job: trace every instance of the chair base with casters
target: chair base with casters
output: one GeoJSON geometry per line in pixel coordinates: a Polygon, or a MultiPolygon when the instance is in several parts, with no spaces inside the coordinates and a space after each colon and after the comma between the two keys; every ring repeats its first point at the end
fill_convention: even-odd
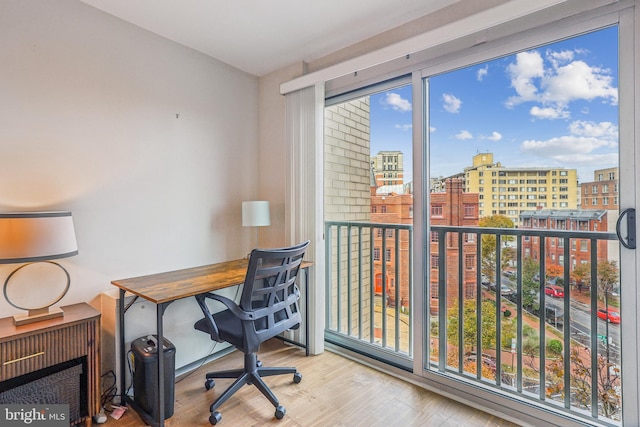
{"type": "Polygon", "coordinates": [[[286,409],[280,405],[277,398],[263,380],[262,377],[286,374],[293,374],[293,379],[294,383],[300,383],[302,379],[302,375],[293,367],[263,367],[262,362],[258,361],[256,354],[244,354],[244,369],[238,369],[223,371],[212,372],[206,374],[205,388],[208,390],[212,389],[215,385],[214,379],[225,379],[234,378],[237,380],[219,396],[210,407],[211,414],[208,421],[214,426],[222,420],[222,415],[216,410],[236,392],[245,385],[255,385],[266,398],[272,403],[275,408],[275,418],[282,419],[286,413],[286,409]]]}
{"type": "Polygon", "coordinates": [[[263,377],[286,374],[293,374],[293,383],[299,383],[303,377],[294,367],[264,367],[258,359],[257,354],[260,344],[290,329],[296,329],[300,326],[301,320],[298,304],[300,296],[296,281],[302,259],[309,241],[302,244],[286,248],[272,249],[254,249],[251,253],[241,296],[238,303],[226,297],[212,293],[199,294],[195,297],[205,317],[194,324],[194,328],[208,334],[212,340],[231,344],[244,354],[244,368],[210,373],[206,374],[205,388],[209,390],[215,386],[215,378],[235,379],[232,385],[219,396],[210,407],[210,424],[217,425],[223,417],[217,409],[244,385],[255,385],[260,391],[275,407],[275,418],[282,419],[287,412],[264,381],[263,377]],[[221,311],[212,312],[207,304],[207,300],[214,300],[222,304],[227,308],[221,311]]]}

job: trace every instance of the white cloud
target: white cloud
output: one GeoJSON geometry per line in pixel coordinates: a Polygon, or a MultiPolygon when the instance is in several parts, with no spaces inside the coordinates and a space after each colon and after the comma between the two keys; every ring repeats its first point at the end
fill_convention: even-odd
{"type": "Polygon", "coordinates": [[[403,131],[407,131],[412,129],[412,124],[396,124],[394,127],[403,131]]]}
{"type": "Polygon", "coordinates": [[[436,131],[436,127],[430,126],[429,131],[430,132],[434,132],[436,131]]]}
{"type": "Polygon", "coordinates": [[[569,118],[570,114],[568,111],[561,106],[543,107],[533,106],[529,111],[531,115],[535,118],[542,119],[561,119],[569,118]]]}
{"type": "Polygon", "coordinates": [[[605,147],[609,148],[613,148],[614,144],[610,141],[593,137],[588,137],[576,135],[570,135],[566,136],[556,137],[544,141],[532,140],[523,141],[521,148],[525,151],[540,154],[546,157],[551,157],[555,158],[560,155],[575,154],[581,154],[590,153],[597,149],[605,147]]]}
{"type": "Polygon", "coordinates": [[[488,63],[485,67],[478,69],[477,74],[477,79],[478,81],[482,81],[484,77],[488,74],[488,63]]]}
{"type": "Polygon", "coordinates": [[[485,138],[492,141],[498,141],[502,139],[502,135],[499,133],[495,131],[493,132],[492,132],[491,136],[485,138]]]}
{"type": "Polygon", "coordinates": [[[396,111],[407,112],[412,110],[412,106],[410,102],[406,99],[402,98],[399,94],[391,92],[386,94],[386,96],[383,100],[383,104],[389,106],[396,111]]]}
{"type": "Polygon", "coordinates": [[[554,68],[557,68],[559,65],[568,63],[574,59],[574,51],[567,50],[559,51],[555,51],[547,50],[546,55],[547,59],[551,62],[554,68]]]}
{"type": "Polygon", "coordinates": [[[458,113],[461,107],[462,101],[458,98],[453,95],[444,93],[446,94],[443,94],[443,100],[444,104],[443,106],[445,110],[451,113],[458,113]]]}
{"type": "Polygon", "coordinates": [[[570,117],[569,104],[574,101],[581,100],[591,101],[599,98],[612,105],[618,105],[618,90],[614,85],[614,78],[611,74],[611,70],[595,66],[590,66],[584,61],[575,59],[576,55],[584,54],[584,50],[577,49],[573,50],[553,51],[549,50],[545,53],[546,62],[537,50],[517,54],[515,62],[508,65],[507,71],[516,94],[508,98],[505,104],[509,109],[523,103],[532,102],[539,104],[529,110],[530,114],[536,119],[554,119],[570,117]]]}
{"type": "Polygon", "coordinates": [[[461,130],[458,134],[455,135],[456,139],[463,140],[472,139],[473,137],[471,133],[469,131],[465,130],[461,130]]]}
{"type": "Polygon", "coordinates": [[[610,122],[600,122],[600,123],[585,121],[574,121],[568,126],[572,134],[590,137],[602,138],[614,141],[618,139],[618,127],[610,122]]]}
{"type": "Polygon", "coordinates": [[[507,102],[507,107],[512,107],[523,102],[530,101],[534,101],[538,99],[538,91],[533,79],[544,77],[544,64],[541,55],[536,51],[530,52],[521,52],[516,55],[516,62],[511,64],[507,67],[507,71],[511,79],[511,86],[515,89],[517,96],[509,98],[507,102]]]}
{"type": "Polygon", "coordinates": [[[610,74],[610,70],[595,67],[591,67],[583,61],[574,61],[566,65],[555,69],[555,73],[545,78],[543,84],[545,90],[542,99],[546,102],[555,102],[566,103],[577,100],[592,100],[598,98],[603,98],[609,101],[612,105],[616,105],[618,101],[618,89],[612,86],[613,78],[610,74]]]}
{"type": "Polygon", "coordinates": [[[618,160],[617,148],[618,144],[618,127],[609,122],[600,122],[574,121],[569,126],[570,134],[545,140],[526,140],[521,145],[521,149],[527,154],[532,154],[544,158],[553,160],[562,165],[575,165],[599,167],[603,165],[617,164],[618,160]]]}

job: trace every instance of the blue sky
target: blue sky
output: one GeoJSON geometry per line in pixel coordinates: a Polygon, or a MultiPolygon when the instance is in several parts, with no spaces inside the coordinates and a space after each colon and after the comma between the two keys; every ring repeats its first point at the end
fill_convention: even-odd
{"type": "MultiPolygon", "coordinates": [[[[576,168],[580,182],[593,181],[593,170],[618,166],[618,74],[617,28],[613,27],[433,77],[429,81],[429,101],[431,177],[448,176],[462,171],[465,166],[470,166],[474,155],[481,152],[494,152],[494,160],[508,167],[527,167],[536,166],[576,168]]],[[[380,150],[401,150],[405,155],[405,181],[411,180],[411,143],[412,109],[411,86],[405,86],[376,94],[371,96],[371,152],[374,156],[380,150]]]]}

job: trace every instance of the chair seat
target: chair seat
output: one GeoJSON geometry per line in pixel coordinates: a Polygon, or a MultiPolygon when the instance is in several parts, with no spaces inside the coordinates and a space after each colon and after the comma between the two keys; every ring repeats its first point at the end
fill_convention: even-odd
{"type": "MultiPolygon", "coordinates": [[[[218,327],[220,338],[224,341],[228,342],[242,351],[244,350],[244,338],[241,320],[237,317],[229,310],[224,310],[212,315],[218,327]]],[[[205,317],[195,323],[194,328],[211,335],[211,328],[205,317]]]]}

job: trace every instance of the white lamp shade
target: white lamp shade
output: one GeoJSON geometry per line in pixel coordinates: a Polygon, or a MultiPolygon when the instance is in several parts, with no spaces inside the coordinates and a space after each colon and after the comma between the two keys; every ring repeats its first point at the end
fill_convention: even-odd
{"type": "Polygon", "coordinates": [[[0,213],[0,264],[31,262],[57,259],[77,255],[78,249],[72,216],[70,212],[26,212],[22,213],[0,213]]]}
{"type": "Polygon", "coordinates": [[[242,226],[270,226],[269,201],[243,201],[242,206],[242,226]]]}

